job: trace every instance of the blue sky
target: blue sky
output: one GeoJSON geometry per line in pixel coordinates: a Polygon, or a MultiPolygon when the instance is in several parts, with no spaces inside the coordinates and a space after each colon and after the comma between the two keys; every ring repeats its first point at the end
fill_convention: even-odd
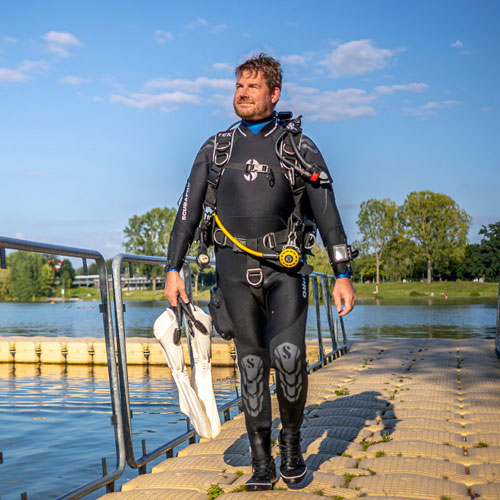
{"type": "Polygon", "coordinates": [[[499,122],[500,10],[498,1],[402,1],[398,0],[237,2],[97,1],[21,1],[0,3],[0,187],[2,212],[0,235],[100,250],[108,258],[122,251],[123,231],[129,218],[155,207],[176,206],[196,152],[206,138],[236,120],[230,101],[234,85],[232,68],[250,54],[264,51],[282,61],[285,86],[278,107],[303,115],[303,130],[317,142],[329,165],[340,210],[350,239],[358,237],[356,221],[360,203],[370,198],[390,198],[401,204],[410,191],[429,189],[449,195],[474,218],[470,241],[477,242],[480,225],[500,221],[500,159],[499,122]]]}

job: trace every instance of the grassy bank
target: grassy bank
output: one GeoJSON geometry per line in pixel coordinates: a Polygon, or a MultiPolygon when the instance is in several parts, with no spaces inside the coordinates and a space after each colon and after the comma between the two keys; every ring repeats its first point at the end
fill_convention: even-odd
{"type": "MultiPolygon", "coordinates": [[[[430,284],[417,282],[409,283],[383,283],[378,286],[378,294],[374,293],[377,287],[372,283],[354,283],[359,299],[373,299],[377,298],[390,299],[419,298],[433,297],[445,299],[447,293],[449,298],[496,298],[498,294],[498,283],[460,282],[434,282],[430,284]]],[[[140,290],[129,292],[123,291],[123,300],[165,300],[161,289],[155,292],[151,290],[140,290]]],[[[91,300],[100,298],[97,290],[80,287],[71,290],[71,297],[79,297],[83,300],[91,300]]],[[[196,299],[201,300],[209,300],[209,290],[201,290],[196,299]]]]}
{"type": "Polygon", "coordinates": [[[498,283],[462,282],[441,282],[437,281],[430,284],[420,282],[400,283],[383,283],[378,286],[378,293],[375,293],[376,289],[376,285],[372,283],[355,283],[358,298],[368,299],[371,298],[382,298],[386,299],[399,298],[435,297],[445,299],[447,294],[449,298],[496,298],[498,294],[498,283]]]}
{"type": "MultiPolygon", "coordinates": [[[[496,298],[498,294],[498,283],[462,282],[436,282],[429,284],[417,282],[409,283],[383,283],[378,286],[378,293],[376,293],[376,285],[372,283],[354,283],[358,299],[394,299],[437,298],[446,299],[446,293],[449,299],[458,298],[496,298]]],[[[66,300],[76,298],[86,301],[100,300],[99,288],[76,287],[66,291],[66,300]]],[[[123,300],[166,300],[161,290],[154,291],[150,290],[139,290],[135,291],[123,291],[123,300]]],[[[200,300],[209,300],[210,293],[208,289],[200,290],[195,299],[200,300]]],[[[62,300],[61,290],[57,289],[55,296],[58,300],[62,300]]],[[[52,300],[51,298],[39,299],[43,302],[52,300]]]]}

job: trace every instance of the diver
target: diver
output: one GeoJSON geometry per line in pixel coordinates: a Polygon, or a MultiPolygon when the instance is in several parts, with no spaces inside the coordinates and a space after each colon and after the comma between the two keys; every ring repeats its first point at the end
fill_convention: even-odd
{"type": "Polygon", "coordinates": [[[301,453],[300,431],[307,394],[307,373],[305,335],[308,304],[308,275],[312,271],[305,258],[315,241],[315,225],[319,230],[336,277],[333,295],[335,306],[340,316],[348,314],[354,307],[356,296],[350,278],[351,253],[336,204],[329,173],[322,156],[314,142],[302,133],[300,120],[274,110],[281,94],[282,74],[280,62],[262,53],[235,68],[236,84],[233,103],[235,112],[242,119],[238,126],[217,134],[205,142],[198,153],[185,187],[168,246],[168,266],[164,293],[174,307],[179,299],[188,302],[185,286],[179,272],[195,235],[200,236],[200,245],[213,244],[215,249],[217,289],[221,295],[233,326],[246,426],[251,449],[253,473],[245,488],[250,491],[271,490],[278,479],[271,451],[271,403],[269,387],[269,369],[275,368],[281,426],[279,442],[281,459],[280,474],[286,484],[296,484],[304,479],[307,467],[301,453]]]}

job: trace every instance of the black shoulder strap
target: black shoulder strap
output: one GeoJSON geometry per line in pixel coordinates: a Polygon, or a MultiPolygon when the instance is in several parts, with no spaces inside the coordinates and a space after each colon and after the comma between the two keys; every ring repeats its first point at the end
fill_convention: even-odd
{"type": "Polygon", "coordinates": [[[212,210],[215,210],[217,198],[217,190],[220,179],[220,177],[225,166],[228,163],[231,156],[235,129],[229,130],[217,133],[215,140],[212,161],[207,179],[207,190],[204,203],[204,207],[208,207],[212,210]]]}

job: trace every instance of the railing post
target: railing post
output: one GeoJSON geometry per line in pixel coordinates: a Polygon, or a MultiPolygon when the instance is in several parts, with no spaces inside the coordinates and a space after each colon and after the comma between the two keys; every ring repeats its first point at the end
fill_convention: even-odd
{"type": "Polygon", "coordinates": [[[332,314],[332,310],[331,297],[329,287],[329,281],[328,276],[322,274],[320,278],[322,287],[322,291],[324,299],[327,316],[328,325],[332,342],[332,351],[337,351],[337,344],[334,332],[334,322],[332,314]]]}
{"type": "Polygon", "coordinates": [[[318,342],[319,354],[319,361],[324,364],[324,351],[322,339],[321,323],[320,312],[320,306],[319,297],[317,276],[312,275],[310,277],[312,281],[313,301],[314,299],[316,317],[317,329],[318,342]]]}
{"type": "Polygon", "coordinates": [[[496,346],[496,350],[499,356],[500,356],[500,276],[499,278],[498,292],[497,303],[497,310],[496,331],[496,340],[495,344],[496,346]]]}

